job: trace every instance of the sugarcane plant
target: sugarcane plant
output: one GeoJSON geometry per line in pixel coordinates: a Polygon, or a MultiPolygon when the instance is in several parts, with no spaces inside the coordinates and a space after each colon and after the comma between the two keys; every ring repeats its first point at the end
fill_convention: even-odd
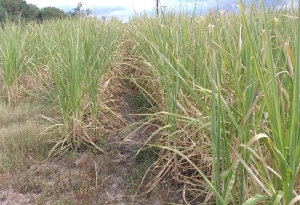
{"type": "Polygon", "coordinates": [[[24,52],[24,45],[22,33],[22,23],[20,19],[17,23],[12,23],[7,20],[5,27],[1,29],[1,33],[0,38],[1,39],[0,46],[0,52],[1,62],[0,66],[2,69],[2,77],[4,84],[5,89],[7,93],[7,100],[9,105],[16,102],[18,100],[19,92],[19,81],[21,77],[24,67],[26,63],[24,52]]]}
{"type": "Polygon", "coordinates": [[[56,144],[64,146],[80,142],[80,134],[82,134],[82,122],[84,113],[88,108],[93,117],[97,117],[98,109],[99,91],[102,87],[99,87],[102,77],[111,67],[112,60],[113,55],[116,50],[120,37],[119,31],[116,27],[116,22],[111,22],[105,25],[103,22],[90,18],[79,17],[71,20],[62,20],[53,24],[50,21],[48,27],[56,31],[53,35],[44,40],[46,46],[47,46],[50,58],[50,62],[48,66],[49,71],[52,75],[57,92],[58,102],[60,109],[63,129],[62,140],[56,144]]]}

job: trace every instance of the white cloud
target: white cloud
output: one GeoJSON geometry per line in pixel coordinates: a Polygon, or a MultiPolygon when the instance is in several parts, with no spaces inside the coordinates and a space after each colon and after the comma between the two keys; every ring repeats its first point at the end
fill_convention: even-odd
{"type": "MultiPolygon", "coordinates": [[[[104,16],[108,18],[112,17],[116,17],[122,19],[126,21],[136,13],[140,14],[144,12],[149,13],[147,14],[153,13],[156,5],[156,0],[91,0],[38,0],[26,0],[27,3],[31,3],[36,5],[41,8],[50,6],[59,8],[65,11],[72,11],[72,9],[76,7],[79,2],[83,3],[82,9],[88,8],[92,10],[92,14],[100,18],[104,16]]],[[[209,9],[213,9],[217,8],[217,3],[220,9],[231,10],[233,9],[232,4],[236,4],[238,0],[224,0],[220,1],[216,0],[159,0],[161,6],[167,6],[166,10],[177,10],[186,11],[192,13],[196,7],[196,14],[202,14],[206,13],[209,9]]],[[[285,7],[291,7],[291,2],[295,2],[295,0],[265,0],[265,2],[269,3],[281,1],[287,3],[285,7]]],[[[256,0],[249,0],[254,1],[256,0]]]]}
{"type": "MultiPolygon", "coordinates": [[[[156,0],[106,0],[108,1],[100,0],[52,0],[48,1],[42,0],[26,0],[27,3],[31,3],[36,5],[41,8],[49,6],[56,7],[64,7],[75,8],[80,1],[82,2],[83,6],[83,8],[92,8],[90,9],[101,7],[113,7],[117,6],[121,7],[125,7],[131,10],[132,11],[136,10],[135,11],[139,12],[141,11],[154,9],[156,5],[156,0]]],[[[160,0],[160,5],[163,6],[167,6],[170,8],[181,5],[189,5],[189,7],[193,7],[194,5],[195,0],[160,0]]],[[[198,6],[201,5],[205,7],[207,6],[211,6],[216,5],[216,0],[196,0],[198,6]]]]}
{"type": "MultiPolygon", "coordinates": [[[[103,16],[110,17],[115,16],[119,18],[127,18],[134,15],[136,11],[136,13],[146,12],[148,13],[154,11],[156,4],[156,0],[92,0],[48,0],[50,1],[42,0],[26,0],[27,3],[31,3],[36,5],[41,8],[49,6],[56,7],[64,10],[65,11],[70,11],[77,6],[77,4],[81,1],[83,5],[82,7],[83,9],[90,8],[93,14],[97,16],[103,16]]],[[[197,12],[202,14],[211,9],[217,8],[217,0],[160,0],[160,6],[167,6],[167,10],[176,8],[177,11],[181,5],[181,8],[191,13],[196,6],[197,12]]],[[[220,9],[232,9],[232,3],[236,3],[238,0],[224,0],[219,2],[220,9]]],[[[288,2],[288,3],[295,0],[279,0],[284,1],[288,2]]],[[[268,2],[279,1],[277,0],[265,0],[268,2]]]]}
{"type": "Polygon", "coordinates": [[[124,11],[114,11],[110,13],[109,12],[108,16],[123,16],[124,15],[124,11]]]}
{"type": "MultiPolygon", "coordinates": [[[[144,10],[145,8],[149,8],[154,7],[155,3],[154,0],[110,0],[106,1],[100,0],[97,1],[93,0],[82,0],[83,8],[87,8],[106,7],[112,7],[116,6],[129,7],[133,7],[137,10],[144,10]]],[[[48,1],[42,0],[44,1],[38,0],[26,0],[27,3],[31,3],[36,5],[41,8],[44,7],[51,6],[55,7],[68,6],[72,8],[75,8],[80,1],[81,0],[54,0],[48,1]]]]}

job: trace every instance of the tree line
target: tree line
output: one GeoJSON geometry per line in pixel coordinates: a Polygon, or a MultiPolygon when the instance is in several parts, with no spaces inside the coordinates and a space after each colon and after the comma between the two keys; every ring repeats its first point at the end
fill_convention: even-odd
{"type": "Polygon", "coordinates": [[[84,15],[88,16],[92,13],[90,9],[87,9],[82,11],[80,5],[82,5],[81,3],[77,4],[79,5],[71,11],[69,12],[64,12],[63,10],[53,7],[46,7],[41,9],[36,6],[36,5],[28,3],[24,0],[0,0],[0,22],[5,22],[7,17],[8,18],[12,21],[16,20],[20,17],[25,20],[28,21],[33,21],[42,22],[43,20],[47,20],[57,18],[63,18],[73,16],[84,15]]]}

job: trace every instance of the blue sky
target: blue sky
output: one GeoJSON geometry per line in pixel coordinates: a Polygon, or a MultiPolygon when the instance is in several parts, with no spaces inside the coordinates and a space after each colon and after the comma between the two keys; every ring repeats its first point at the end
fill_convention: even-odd
{"type": "MultiPolygon", "coordinates": [[[[135,12],[140,13],[146,12],[151,14],[154,10],[156,0],[52,0],[48,1],[42,0],[26,0],[27,3],[31,3],[36,5],[40,8],[50,6],[59,8],[65,11],[70,11],[77,6],[77,4],[81,1],[83,5],[82,7],[83,9],[90,8],[93,14],[99,17],[104,16],[108,18],[112,17],[116,17],[121,18],[126,21],[129,17],[133,16],[135,12]]],[[[160,0],[160,6],[167,6],[167,9],[175,9],[183,6],[189,11],[193,11],[196,5],[197,12],[202,14],[206,12],[210,9],[217,9],[217,0],[160,0]]],[[[236,0],[219,0],[219,9],[230,10],[238,4],[236,0]]],[[[276,6],[278,1],[283,2],[287,2],[288,4],[293,0],[264,0],[267,2],[276,6]]],[[[299,0],[294,0],[296,2],[299,0]]]]}

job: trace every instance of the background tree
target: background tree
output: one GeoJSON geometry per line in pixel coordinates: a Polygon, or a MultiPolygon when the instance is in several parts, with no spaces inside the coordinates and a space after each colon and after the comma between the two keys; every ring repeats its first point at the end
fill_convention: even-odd
{"type": "Polygon", "coordinates": [[[89,9],[89,8],[82,11],[82,4],[80,1],[77,5],[77,7],[73,8],[73,11],[67,13],[68,15],[73,17],[78,16],[90,16],[92,13],[91,9],[89,9]]]}
{"type": "Polygon", "coordinates": [[[91,9],[87,8],[89,9],[86,9],[84,13],[86,16],[90,16],[92,13],[91,9]]]}
{"type": "Polygon", "coordinates": [[[73,16],[76,16],[81,14],[81,11],[82,3],[80,2],[78,3],[76,8],[73,8],[73,16]]]}
{"type": "Polygon", "coordinates": [[[3,22],[5,19],[6,14],[7,16],[7,11],[6,10],[2,5],[0,1],[0,22],[3,22]]]}
{"type": "Polygon", "coordinates": [[[46,7],[42,9],[41,9],[38,15],[39,20],[44,21],[42,20],[47,20],[55,18],[62,18],[66,16],[65,12],[57,8],[53,7],[46,7]]]}
{"type": "Polygon", "coordinates": [[[47,20],[55,18],[63,18],[67,16],[67,14],[71,16],[80,16],[78,15],[88,16],[92,14],[92,13],[91,9],[87,8],[89,9],[82,10],[82,3],[80,2],[78,3],[76,8],[72,9],[74,10],[66,14],[64,11],[54,7],[46,7],[42,9],[39,9],[36,5],[30,4],[26,4],[28,3],[24,0],[0,0],[0,22],[5,22],[7,17],[12,21],[16,20],[20,17],[26,20],[27,21],[40,21],[47,20]]]}
{"type": "Polygon", "coordinates": [[[62,18],[66,16],[65,12],[57,8],[53,7],[46,7],[40,10],[37,6],[32,4],[27,4],[26,0],[0,0],[0,21],[4,23],[6,16],[11,20],[13,21],[19,18],[20,17],[26,20],[27,21],[42,21],[47,19],[58,18],[62,18]]]}
{"type": "Polygon", "coordinates": [[[21,15],[21,17],[27,19],[25,20],[34,21],[38,19],[38,15],[40,11],[40,10],[36,5],[30,4],[26,4],[22,6],[21,15]]]}
{"type": "Polygon", "coordinates": [[[5,21],[6,16],[11,20],[16,20],[19,16],[25,19],[30,21],[35,20],[37,20],[37,16],[39,11],[39,8],[36,6],[32,4],[27,4],[27,2],[23,0],[0,0],[0,21],[5,21]]]}

